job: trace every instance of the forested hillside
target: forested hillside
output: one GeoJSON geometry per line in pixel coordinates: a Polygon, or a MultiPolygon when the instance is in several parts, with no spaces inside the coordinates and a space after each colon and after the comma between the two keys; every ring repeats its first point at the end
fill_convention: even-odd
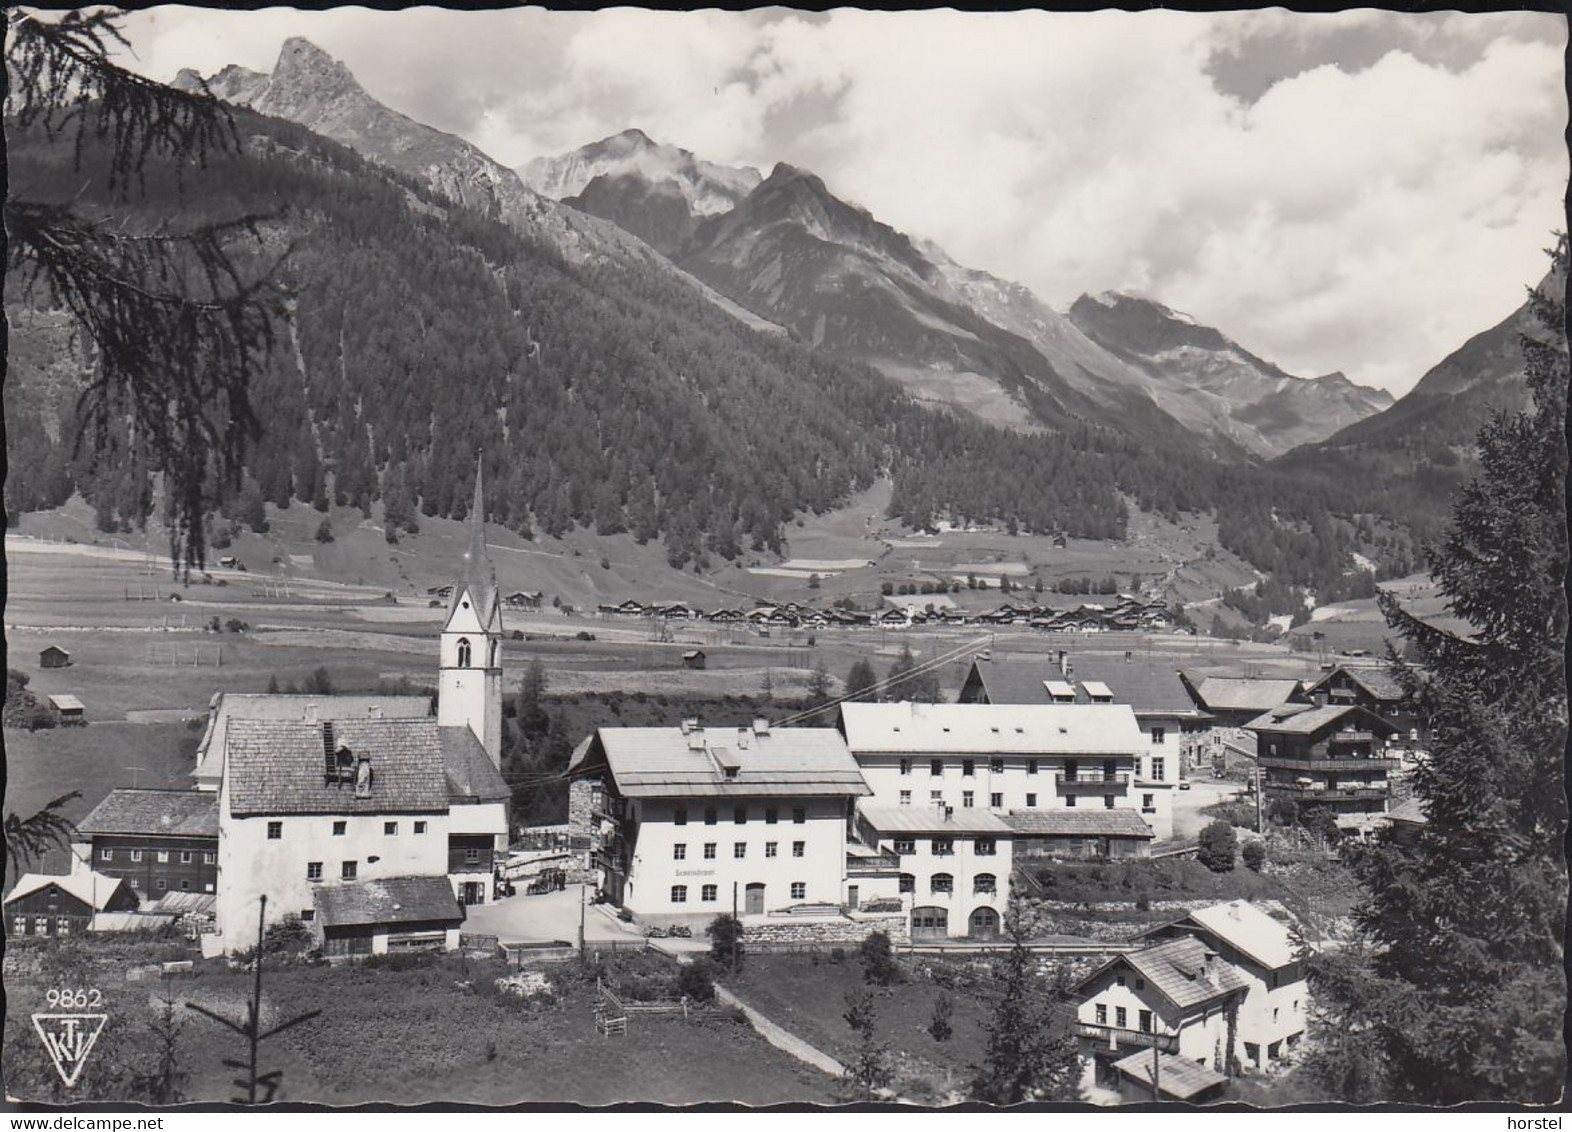
{"type": "MultiPolygon", "coordinates": [[[[213,503],[233,518],[256,519],[261,502],[384,506],[389,529],[418,525],[420,514],[463,517],[477,449],[484,454],[492,519],[521,532],[561,532],[576,524],[663,541],[674,566],[779,547],[783,525],[798,511],[827,509],[885,473],[896,483],[892,511],[917,528],[946,517],[1099,538],[1123,537],[1126,501],[1167,514],[1218,509],[1226,545],[1290,583],[1331,591],[1345,583],[1356,538],[1357,501],[1252,467],[1217,463],[1073,419],[1049,434],[1016,434],[922,407],[873,369],[830,359],[803,344],[754,333],[660,271],[566,263],[554,252],[298,126],[238,111],[246,152],[186,172],[183,192],[169,168],[150,163],[146,198],[98,206],[133,227],[266,212],[270,246],[294,245],[285,270],[292,312],[253,394],[265,431],[250,451],[241,495],[213,503]]],[[[14,318],[13,375],[6,388],[11,464],[7,507],[26,510],[55,506],[79,488],[108,528],[147,520],[155,493],[133,445],[73,457],[72,380],[81,382],[82,365],[39,337],[32,317],[14,318]]],[[[69,149],[20,136],[10,152],[13,184],[32,199],[92,201],[104,183],[102,156],[88,148],[81,171],[71,169],[69,149]]]]}

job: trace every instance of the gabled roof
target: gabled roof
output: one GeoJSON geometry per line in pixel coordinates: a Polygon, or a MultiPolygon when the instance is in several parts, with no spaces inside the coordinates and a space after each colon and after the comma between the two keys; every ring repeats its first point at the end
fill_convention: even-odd
{"type": "Polygon", "coordinates": [[[1174,927],[1195,927],[1228,944],[1261,966],[1270,970],[1284,967],[1295,961],[1297,953],[1288,927],[1247,901],[1236,900],[1190,911],[1184,918],[1152,931],[1161,931],[1174,927]]]}
{"type": "Polygon", "coordinates": [[[1154,838],[1153,832],[1139,814],[1128,808],[1089,807],[1084,809],[1075,808],[1012,811],[1004,819],[1017,836],[1093,836],[1154,838]]]}
{"type": "Polygon", "coordinates": [[[1011,835],[1011,826],[1001,817],[983,809],[950,809],[948,817],[938,806],[911,806],[861,807],[858,812],[876,832],[883,833],[965,834],[985,833],[1007,838],[1011,835]]]}
{"type": "Polygon", "coordinates": [[[1113,958],[1076,983],[1077,989],[1086,986],[1111,968],[1121,965],[1129,966],[1177,1008],[1187,1010],[1233,993],[1248,990],[1249,983],[1237,969],[1219,957],[1214,959],[1211,978],[1205,975],[1205,955],[1209,948],[1197,938],[1186,936],[1113,958]]]}
{"type": "Polygon", "coordinates": [[[694,728],[688,734],[680,727],[601,727],[571,765],[580,772],[606,767],[621,794],[631,797],[725,797],[866,795],[871,792],[839,732],[831,728],[775,728],[761,732],[748,728],[694,728]],[[736,774],[728,776],[722,768],[734,764],[736,774]]]}
{"type": "MultiPolygon", "coordinates": [[[[1177,1100],[1187,1100],[1205,1091],[1227,1083],[1227,1078],[1206,1066],[1170,1053],[1158,1052],[1158,1091],[1177,1100]]],[[[1113,1068],[1150,1088],[1152,1083],[1152,1054],[1148,1051],[1139,1051],[1114,1062],[1113,1068]]]]}
{"type": "Polygon", "coordinates": [[[500,600],[494,567],[487,550],[481,463],[477,460],[474,494],[469,516],[470,537],[463,571],[455,587],[448,613],[450,622],[466,594],[483,629],[501,630],[500,600]]]}
{"type": "Polygon", "coordinates": [[[1211,677],[1192,682],[1202,706],[1208,710],[1229,710],[1234,711],[1251,710],[1262,712],[1286,702],[1301,689],[1301,681],[1294,679],[1252,679],[1221,677],[1211,677]]]}
{"type": "Polygon", "coordinates": [[[326,927],[377,925],[438,921],[458,923],[464,919],[464,912],[455,900],[450,882],[444,875],[389,878],[318,886],[312,892],[318,923],[326,927]]]}
{"type": "Polygon", "coordinates": [[[1015,705],[872,703],[848,703],[840,705],[841,726],[850,749],[856,753],[977,754],[1132,754],[1145,748],[1146,741],[1129,706],[1116,704],[1076,705],[1015,705]]]}
{"type": "Polygon", "coordinates": [[[511,790],[473,731],[468,726],[442,726],[437,729],[443,757],[450,800],[489,802],[509,800],[511,790]]]}
{"type": "Polygon", "coordinates": [[[1393,725],[1367,709],[1356,705],[1330,705],[1319,707],[1285,703],[1245,723],[1246,730],[1282,734],[1316,735],[1352,722],[1385,735],[1394,734],[1397,730],[1393,725]]]}
{"type": "MultiPolygon", "coordinates": [[[[1105,653],[1078,651],[1070,653],[1071,681],[1090,681],[1104,684],[1112,691],[1115,702],[1128,704],[1139,714],[1171,713],[1197,715],[1198,709],[1181,681],[1178,670],[1169,663],[1136,658],[1126,661],[1105,653]]],[[[973,669],[981,683],[988,701],[993,704],[1039,704],[1053,702],[1044,682],[1066,683],[1066,678],[1057,663],[1026,663],[975,659],[973,669]]]]}
{"type": "Polygon", "coordinates": [[[54,708],[60,711],[85,711],[85,705],[77,696],[70,694],[49,694],[47,698],[54,708]]]}
{"type": "Polygon", "coordinates": [[[211,700],[207,728],[197,748],[198,767],[192,776],[198,780],[216,784],[222,772],[222,758],[229,722],[238,719],[299,721],[428,718],[432,711],[427,696],[336,695],[267,693],[263,694],[218,693],[211,700]]]}
{"type": "Polygon", "coordinates": [[[1402,699],[1403,689],[1395,676],[1388,667],[1339,665],[1308,688],[1311,693],[1325,688],[1339,674],[1345,675],[1359,685],[1378,701],[1393,702],[1402,699]]]}
{"type": "Polygon", "coordinates": [[[213,793],[191,790],[119,789],[112,791],[77,824],[78,832],[85,835],[136,834],[216,838],[218,834],[218,799],[213,793]]]}
{"type": "Polygon", "coordinates": [[[57,887],[97,911],[103,911],[124,883],[123,878],[107,876],[88,870],[67,875],[24,874],[3,901],[8,904],[13,901],[52,886],[57,887]]]}
{"type": "Polygon", "coordinates": [[[428,719],[344,720],[334,721],[334,748],[347,747],[353,756],[367,755],[371,758],[372,784],[367,797],[357,797],[352,783],[326,783],[323,723],[232,719],[228,728],[226,755],[230,813],[236,814],[387,813],[439,813],[447,810],[449,795],[446,767],[436,720],[428,719]]]}
{"type": "Polygon", "coordinates": [[[1416,797],[1411,797],[1391,809],[1386,816],[1392,822],[1419,825],[1428,824],[1428,819],[1421,801],[1416,797]]]}

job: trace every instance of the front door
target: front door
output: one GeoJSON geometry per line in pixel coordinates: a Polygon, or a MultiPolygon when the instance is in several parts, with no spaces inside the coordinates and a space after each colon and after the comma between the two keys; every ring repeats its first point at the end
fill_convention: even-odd
{"type": "Polygon", "coordinates": [[[849,908],[855,910],[860,907],[859,885],[849,885],[847,889],[847,904],[849,908]]]}
{"type": "Polygon", "coordinates": [[[975,939],[984,940],[993,940],[998,938],[1000,921],[997,911],[990,907],[980,907],[972,913],[969,924],[970,936],[975,939]]]}
{"type": "Polygon", "coordinates": [[[744,909],[747,914],[762,914],[764,910],[764,894],[765,886],[761,883],[751,883],[746,886],[745,897],[745,905],[744,909]]]}
{"type": "Polygon", "coordinates": [[[462,883],[460,902],[465,906],[483,904],[485,900],[485,886],[483,882],[466,881],[462,883]]]}

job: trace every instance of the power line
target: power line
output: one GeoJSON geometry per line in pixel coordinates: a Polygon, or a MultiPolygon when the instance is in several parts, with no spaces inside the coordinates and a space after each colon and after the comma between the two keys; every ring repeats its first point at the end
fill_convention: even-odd
{"type": "Polygon", "coordinates": [[[869,692],[879,692],[943,666],[968,653],[978,651],[987,646],[987,638],[972,643],[960,646],[936,658],[918,665],[908,671],[845,694],[824,704],[793,714],[771,724],[772,727],[785,727],[796,721],[815,715],[869,692]]]}

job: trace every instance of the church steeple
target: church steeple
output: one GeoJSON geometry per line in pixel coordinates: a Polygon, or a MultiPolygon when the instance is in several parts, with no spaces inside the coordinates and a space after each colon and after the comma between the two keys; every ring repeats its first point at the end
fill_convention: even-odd
{"type": "Polygon", "coordinates": [[[485,532],[485,514],[482,465],[477,457],[474,495],[469,516],[470,533],[463,571],[455,586],[449,612],[450,624],[467,599],[481,624],[488,631],[501,632],[500,603],[494,567],[489,555],[485,532]]]}
{"type": "Polygon", "coordinates": [[[438,718],[439,726],[468,726],[480,741],[495,764],[501,765],[501,649],[503,634],[498,586],[486,542],[482,471],[478,460],[471,513],[469,544],[461,574],[455,583],[441,642],[438,718]]]}

